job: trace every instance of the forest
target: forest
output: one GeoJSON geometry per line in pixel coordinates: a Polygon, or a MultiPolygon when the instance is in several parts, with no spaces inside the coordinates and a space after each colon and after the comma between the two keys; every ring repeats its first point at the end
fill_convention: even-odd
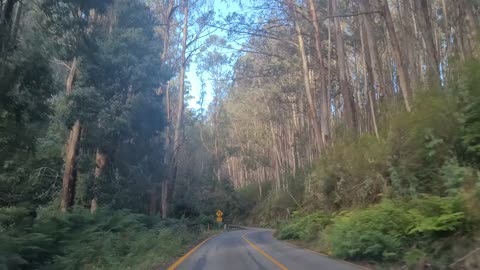
{"type": "Polygon", "coordinates": [[[0,269],[163,269],[201,240],[219,232],[223,223],[275,229],[275,238],[376,269],[480,269],[480,95],[479,0],[95,0],[0,0],[0,269]],[[222,225],[214,220],[217,208],[225,213],[222,225]]]}

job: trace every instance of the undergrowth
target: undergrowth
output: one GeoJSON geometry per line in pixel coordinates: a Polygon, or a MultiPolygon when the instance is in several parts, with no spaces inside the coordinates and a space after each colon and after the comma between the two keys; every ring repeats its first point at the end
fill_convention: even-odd
{"type": "MultiPolygon", "coordinates": [[[[295,178],[297,182],[303,182],[305,187],[298,212],[285,218],[277,226],[276,237],[300,242],[312,246],[339,258],[383,264],[400,264],[411,269],[422,269],[426,265],[434,269],[447,269],[450,264],[478,246],[480,227],[480,114],[480,63],[473,62],[457,72],[455,82],[442,90],[417,92],[413,112],[391,112],[381,117],[379,137],[363,135],[355,139],[344,138],[333,144],[309,170],[295,178]]],[[[275,202],[266,203],[276,192],[272,192],[259,205],[275,208],[275,202]]],[[[289,206],[296,206],[290,201],[289,206]]]]}
{"type": "Polygon", "coordinates": [[[87,209],[77,208],[66,214],[59,214],[57,209],[46,208],[33,212],[21,207],[0,208],[0,269],[150,269],[154,266],[166,264],[172,259],[182,254],[188,246],[206,235],[197,227],[193,230],[189,228],[187,220],[161,220],[160,218],[131,213],[126,211],[114,211],[103,209],[92,215],[87,209]]]}

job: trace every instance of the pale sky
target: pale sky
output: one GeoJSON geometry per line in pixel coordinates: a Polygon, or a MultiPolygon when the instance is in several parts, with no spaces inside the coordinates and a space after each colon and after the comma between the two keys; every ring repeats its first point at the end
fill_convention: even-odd
{"type": "MultiPolygon", "coordinates": [[[[191,90],[190,94],[194,97],[188,101],[188,107],[195,109],[200,109],[199,105],[196,103],[200,100],[201,84],[200,80],[196,74],[197,71],[195,62],[192,62],[186,74],[187,78],[191,85],[191,90]]],[[[226,16],[227,14],[241,10],[237,3],[225,3],[228,1],[215,0],[214,5],[215,13],[217,18],[226,16]]],[[[204,103],[204,108],[207,108],[209,103],[212,101],[212,97],[211,88],[208,82],[206,82],[206,92],[207,92],[204,103]]],[[[223,31],[217,30],[216,35],[220,36],[224,36],[227,34],[223,31]]],[[[193,60],[195,61],[195,57],[193,60]]]]}

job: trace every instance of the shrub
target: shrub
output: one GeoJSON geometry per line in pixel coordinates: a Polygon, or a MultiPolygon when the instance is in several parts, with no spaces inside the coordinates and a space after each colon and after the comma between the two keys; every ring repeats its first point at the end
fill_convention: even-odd
{"type": "Polygon", "coordinates": [[[441,195],[444,191],[440,175],[440,169],[447,160],[451,159],[454,155],[458,131],[460,125],[457,118],[454,100],[446,94],[426,92],[420,95],[416,100],[415,110],[410,113],[399,113],[392,118],[389,124],[387,139],[387,143],[389,150],[391,193],[397,197],[406,196],[415,196],[422,193],[441,195]]]}
{"type": "Polygon", "coordinates": [[[315,239],[318,235],[318,233],[331,223],[331,216],[324,213],[314,213],[302,216],[297,213],[295,213],[291,221],[285,224],[280,226],[279,230],[276,232],[278,237],[282,239],[303,240],[301,241],[311,240],[315,239]]]}
{"type": "Polygon", "coordinates": [[[161,220],[157,218],[133,213],[126,211],[112,211],[100,208],[95,214],[90,214],[89,210],[79,208],[65,214],[59,214],[57,209],[47,208],[39,210],[36,217],[29,210],[20,208],[0,208],[0,264],[0,269],[39,269],[47,267],[49,269],[149,269],[156,264],[164,263],[182,253],[185,247],[201,236],[198,232],[192,232],[187,229],[186,221],[172,220],[161,220]]]}
{"type": "Polygon", "coordinates": [[[432,237],[437,233],[446,234],[457,231],[466,223],[466,219],[464,211],[464,201],[461,196],[447,197],[427,196],[429,197],[416,198],[409,202],[404,206],[413,219],[411,225],[408,229],[408,234],[419,234],[432,237]]]}
{"type": "Polygon", "coordinates": [[[365,135],[355,141],[340,143],[331,147],[328,151],[316,165],[310,175],[312,184],[306,184],[310,196],[309,201],[315,204],[314,208],[321,208],[329,211],[361,205],[367,205],[371,203],[379,201],[383,192],[386,181],[386,176],[388,172],[388,152],[385,143],[372,136],[365,135]]]}
{"type": "Polygon", "coordinates": [[[480,80],[480,62],[472,62],[465,67],[459,74],[459,81],[456,85],[457,89],[454,90],[460,94],[459,99],[459,108],[462,113],[463,130],[461,139],[466,151],[465,159],[470,162],[474,163],[478,165],[480,162],[480,86],[479,88],[480,80]]]}
{"type": "Polygon", "coordinates": [[[411,223],[411,218],[398,204],[393,201],[385,201],[380,204],[368,209],[349,212],[334,219],[334,224],[330,230],[329,241],[334,255],[341,258],[387,260],[396,258],[400,255],[399,252],[405,247],[406,243],[405,237],[406,233],[405,228],[408,228],[411,223]]]}
{"type": "Polygon", "coordinates": [[[414,243],[420,241],[429,242],[461,230],[468,222],[463,208],[464,200],[462,196],[448,197],[426,196],[409,201],[386,200],[377,205],[361,210],[352,211],[336,217],[333,224],[329,230],[329,243],[335,256],[351,259],[367,259],[385,261],[399,259],[406,249],[414,243]]]}

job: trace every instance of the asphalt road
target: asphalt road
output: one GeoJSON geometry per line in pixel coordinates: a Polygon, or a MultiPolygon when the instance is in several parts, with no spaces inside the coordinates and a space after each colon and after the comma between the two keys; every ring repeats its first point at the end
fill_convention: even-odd
{"type": "Polygon", "coordinates": [[[196,250],[187,257],[175,268],[169,268],[170,270],[174,269],[181,270],[285,270],[351,270],[366,269],[361,267],[332,259],[304,249],[299,248],[277,240],[273,239],[271,230],[242,230],[238,231],[225,232],[211,239],[196,250]]]}

